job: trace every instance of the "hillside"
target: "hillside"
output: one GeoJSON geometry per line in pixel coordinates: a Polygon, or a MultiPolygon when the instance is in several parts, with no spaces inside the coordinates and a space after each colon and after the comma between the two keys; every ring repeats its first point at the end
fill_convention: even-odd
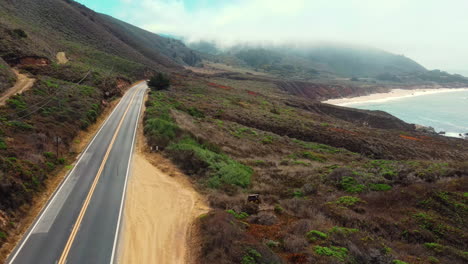
{"type": "Polygon", "coordinates": [[[18,1],[0,1],[0,28],[4,37],[0,43],[0,56],[10,63],[17,64],[22,57],[44,57],[53,62],[58,51],[65,51],[68,56],[86,63],[95,67],[109,68],[112,63],[116,64],[129,62],[126,69],[115,69],[124,73],[134,67],[135,71],[129,74],[143,73],[145,69],[159,69],[163,70],[180,69],[179,63],[193,65],[198,62],[198,57],[181,42],[161,37],[118,20],[95,12],[73,1],[67,0],[46,0],[42,1],[26,0],[18,1]]]}
{"type": "Polygon", "coordinates": [[[421,65],[407,57],[372,48],[358,46],[333,44],[309,45],[260,46],[250,45],[240,45],[227,48],[218,48],[215,43],[204,41],[188,43],[189,47],[201,53],[205,60],[224,63],[253,69],[258,72],[263,72],[275,75],[281,78],[301,80],[329,81],[346,79],[355,82],[365,83],[396,84],[404,85],[409,84],[442,84],[452,83],[453,85],[466,84],[468,80],[462,76],[439,71],[428,71],[421,65]]]}
{"type": "MultiPolygon", "coordinates": [[[[196,224],[197,231],[200,235],[199,242],[189,246],[198,252],[198,263],[311,263],[386,264],[465,263],[468,259],[465,252],[468,245],[466,220],[468,209],[468,163],[468,141],[419,132],[414,127],[384,112],[358,110],[315,102],[321,93],[309,93],[305,99],[301,93],[291,93],[274,81],[245,74],[213,75],[202,78],[177,76],[178,82],[166,91],[152,91],[147,102],[144,130],[150,146],[156,146],[188,175],[200,191],[205,194],[213,211],[200,217],[196,224]],[[259,202],[249,202],[248,194],[259,194],[259,202]]],[[[345,91],[344,87],[329,87],[337,91],[345,91]]],[[[316,87],[324,91],[328,87],[316,87]]]]}

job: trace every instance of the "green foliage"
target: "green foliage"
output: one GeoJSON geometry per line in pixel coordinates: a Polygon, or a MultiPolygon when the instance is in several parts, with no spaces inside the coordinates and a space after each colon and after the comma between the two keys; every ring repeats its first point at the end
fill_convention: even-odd
{"type": "Polygon", "coordinates": [[[0,137],[0,150],[2,150],[7,149],[7,145],[2,137],[1,139],[0,137]]]}
{"type": "Polygon", "coordinates": [[[301,155],[302,157],[309,160],[321,162],[325,162],[326,161],[326,157],[320,154],[314,153],[309,151],[305,151],[301,153],[301,155]]]}
{"type": "Polygon", "coordinates": [[[272,240],[267,240],[265,243],[265,245],[269,247],[270,248],[276,248],[280,246],[280,242],[272,240]]]}
{"type": "Polygon", "coordinates": [[[399,260],[393,260],[392,263],[395,264],[409,264],[409,263],[399,260]]]}
{"type": "Polygon", "coordinates": [[[348,207],[349,206],[353,206],[358,203],[363,202],[360,198],[351,196],[343,196],[339,198],[338,199],[335,203],[341,205],[348,207]]]}
{"type": "Polygon", "coordinates": [[[273,143],[274,138],[272,136],[268,135],[264,137],[261,142],[264,144],[269,144],[273,143]]]}
{"type": "Polygon", "coordinates": [[[390,185],[386,184],[370,184],[369,187],[372,191],[387,191],[392,189],[392,187],[390,185]]]}
{"type": "Polygon", "coordinates": [[[17,38],[28,38],[28,36],[24,30],[20,29],[16,29],[12,30],[12,35],[17,38]]]}
{"type": "Polygon", "coordinates": [[[49,88],[52,88],[57,89],[59,86],[55,81],[49,78],[41,81],[49,88]]]}
{"type": "Polygon", "coordinates": [[[348,255],[348,249],[343,247],[338,247],[334,246],[328,247],[315,246],[314,249],[315,253],[322,256],[327,256],[336,258],[339,260],[344,262],[347,259],[348,255]]]}
{"type": "Polygon", "coordinates": [[[310,242],[311,240],[312,242],[318,240],[324,240],[328,238],[328,235],[325,233],[316,230],[312,230],[308,232],[307,233],[306,235],[310,242]]]}
{"type": "Polygon", "coordinates": [[[377,169],[378,173],[385,177],[392,178],[398,175],[398,173],[395,167],[395,163],[394,161],[384,160],[374,160],[370,162],[369,162],[367,166],[372,168],[377,169]]]}
{"type": "Polygon", "coordinates": [[[297,198],[301,198],[305,196],[303,192],[299,190],[294,190],[293,192],[293,196],[297,198]]]}
{"type": "Polygon", "coordinates": [[[226,211],[228,213],[234,216],[236,219],[241,220],[246,218],[250,215],[248,213],[244,212],[236,213],[234,210],[230,209],[226,211]]]}
{"type": "Polygon", "coordinates": [[[422,212],[420,213],[413,214],[413,217],[419,225],[422,228],[432,232],[438,236],[443,236],[446,231],[447,227],[443,224],[438,222],[430,215],[422,212]]]}
{"type": "Polygon", "coordinates": [[[6,233],[2,231],[0,231],[0,239],[6,239],[7,237],[6,233]]]}
{"type": "Polygon", "coordinates": [[[231,132],[232,135],[238,138],[242,138],[247,135],[251,135],[256,136],[259,134],[256,131],[246,127],[240,127],[235,130],[236,131],[231,132]]]}
{"type": "Polygon", "coordinates": [[[35,128],[31,125],[20,121],[13,120],[15,121],[9,121],[8,120],[7,125],[15,128],[20,130],[27,131],[33,130],[35,128]]]}
{"type": "Polygon", "coordinates": [[[54,153],[50,152],[44,152],[43,154],[45,158],[53,160],[56,159],[56,155],[54,153]]]}
{"type": "Polygon", "coordinates": [[[434,251],[438,253],[439,253],[443,252],[444,248],[444,246],[440,244],[436,243],[425,243],[424,245],[425,247],[434,251]]]}
{"type": "Polygon", "coordinates": [[[342,150],[337,148],[332,147],[328,145],[321,144],[309,142],[299,141],[301,140],[294,139],[293,141],[297,144],[298,144],[304,148],[312,150],[319,151],[324,153],[328,153],[332,154],[342,152],[342,150]]]}
{"type": "Polygon", "coordinates": [[[348,177],[343,177],[340,182],[340,188],[346,192],[351,193],[359,193],[363,192],[366,188],[366,186],[361,184],[357,184],[359,183],[352,177],[346,176],[348,177]]]}
{"type": "Polygon", "coordinates": [[[436,258],[432,256],[430,256],[427,258],[430,263],[440,263],[440,261],[436,258]]]}
{"type": "Polygon", "coordinates": [[[162,73],[158,73],[152,77],[151,78],[148,82],[148,86],[153,90],[155,90],[155,91],[168,89],[170,85],[170,80],[168,76],[162,73]]]}
{"type": "Polygon", "coordinates": [[[25,101],[24,100],[23,96],[19,95],[12,95],[6,102],[9,107],[13,109],[19,110],[23,110],[26,109],[27,105],[25,101]]]}
{"type": "Polygon", "coordinates": [[[51,171],[55,169],[55,164],[51,162],[47,162],[45,163],[49,171],[51,171]]]}
{"type": "Polygon", "coordinates": [[[190,107],[192,108],[187,109],[187,111],[191,116],[199,118],[203,118],[205,117],[204,113],[195,107],[190,107]]]}
{"type": "Polygon", "coordinates": [[[79,88],[80,90],[80,94],[84,96],[90,96],[96,92],[96,89],[93,87],[84,85],[80,85],[79,88]]]}
{"type": "Polygon", "coordinates": [[[198,159],[206,163],[212,172],[208,181],[208,185],[213,188],[217,188],[224,184],[230,184],[239,186],[244,188],[249,186],[253,170],[249,167],[242,164],[232,159],[224,154],[217,153],[211,150],[206,146],[199,143],[191,137],[186,137],[176,143],[172,143],[167,149],[174,151],[190,151],[198,159]]]}
{"type": "Polygon", "coordinates": [[[164,142],[168,142],[174,139],[177,135],[180,130],[178,126],[172,120],[168,120],[160,118],[151,118],[145,121],[144,131],[148,136],[157,138],[161,141],[164,142]]]}
{"type": "Polygon", "coordinates": [[[330,234],[337,233],[345,235],[347,235],[358,232],[360,230],[353,228],[349,228],[334,226],[329,232],[330,234]]]}
{"type": "Polygon", "coordinates": [[[243,256],[241,263],[242,264],[255,264],[259,263],[258,261],[260,260],[262,256],[259,252],[254,249],[249,249],[247,253],[243,256]]]}
{"type": "Polygon", "coordinates": [[[283,207],[279,204],[275,204],[275,205],[274,209],[275,213],[280,214],[282,214],[284,211],[283,207]]]}

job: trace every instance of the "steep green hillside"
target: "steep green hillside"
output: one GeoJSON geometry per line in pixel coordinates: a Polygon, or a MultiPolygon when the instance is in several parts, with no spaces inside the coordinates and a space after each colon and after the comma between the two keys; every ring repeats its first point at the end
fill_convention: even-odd
{"type": "Polygon", "coordinates": [[[145,68],[166,70],[180,68],[179,64],[186,64],[195,65],[199,59],[180,42],[160,37],[154,34],[130,25],[118,20],[95,12],[82,5],[70,0],[47,0],[41,1],[25,0],[17,1],[0,1],[0,28],[4,37],[0,42],[0,56],[10,63],[15,64],[23,57],[30,56],[44,57],[54,60],[57,51],[64,51],[73,59],[95,66],[105,60],[112,63],[105,63],[109,68],[113,64],[125,64],[132,61],[130,66],[141,71],[145,68]]]}

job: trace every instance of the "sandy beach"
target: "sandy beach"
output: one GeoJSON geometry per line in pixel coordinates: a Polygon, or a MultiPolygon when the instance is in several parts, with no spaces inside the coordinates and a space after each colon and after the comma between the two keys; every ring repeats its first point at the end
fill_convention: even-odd
{"type": "Polygon", "coordinates": [[[429,89],[423,88],[425,89],[414,89],[410,90],[406,89],[393,89],[387,93],[377,93],[363,96],[348,98],[331,99],[322,102],[335,105],[346,106],[360,103],[379,102],[383,102],[391,100],[395,100],[410,97],[432,94],[452,92],[468,91],[468,88],[445,88],[429,89]]]}

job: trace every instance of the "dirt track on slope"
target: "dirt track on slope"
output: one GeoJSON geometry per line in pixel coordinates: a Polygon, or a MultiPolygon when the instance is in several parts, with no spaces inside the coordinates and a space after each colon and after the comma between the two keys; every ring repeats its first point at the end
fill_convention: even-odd
{"type": "Polygon", "coordinates": [[[189,262],[189,252],[187,248],[188,241],[191,237],[191,226],[194,219],[208,210],[201,196],[195,191],[186,177],[180,172],[166,159],[158,154],[145,152],[143,131],[139,126],[137,148],[133,158],[132,171],[128,185],[124,215],[122,242],[120,246],[121,256],[119,263],[153,263],[180,264],[189,262]]]}
{"type": "Polygon", "coordinates": [[[7,90],[2,94],[0,96],[0,106],[5,105],[7,100],[12,96],[18,93],[21,93],[29,89],[33,86],[36,79],[30,78],[27,75],[19,73],[17,69],[13,69],[17,77],[17,81],[15,85],[11,88],[7,90]]]}
{"type": "Polygon", "coordinates": [[[65,52],[58,52],[56,56],[56,57],[58,64],[65,64],[69,61],[67,57],[66,56],[65,52]]]}

